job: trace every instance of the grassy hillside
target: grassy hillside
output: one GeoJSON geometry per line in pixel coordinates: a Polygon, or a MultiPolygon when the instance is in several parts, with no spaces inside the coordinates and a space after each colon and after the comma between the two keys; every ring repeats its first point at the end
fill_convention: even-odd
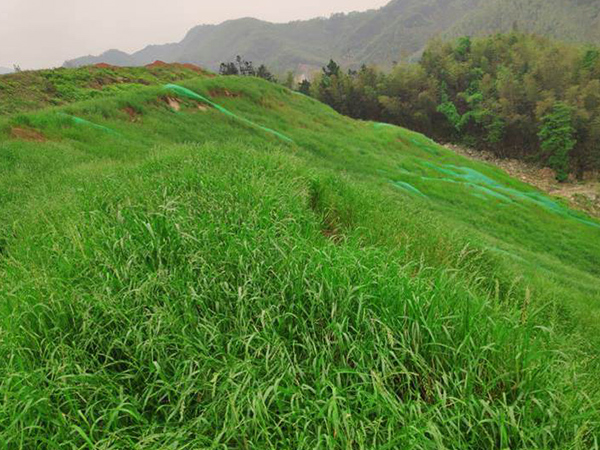
{"type": "Polygon", "coordinates": [[[5,115],[34,110],[51,106],[60,106],[75,102],[117,95],[129,91],[138,89],[143,86],[158,85],[202,76],[209,77],[213,75],[200,68],[189,64],[163,64],[158,62],[143,68],[135,67],[116,67],[105,64],[101,64],[75,69],[60,69],[22,72],[0,76],[0,115],[5,115]]]}
{"type": "Polygon", "coordinates": [[[145,65],[157,60],[172,62],[192,62],[217,71],[220,63],[234,60],[237,54],[257,63],[265,63],[276,72],[283,73],[288,70],[309,74],[313,70],[318,70],[332,58],[346,66],[357,67],[362,64],[375,64],[391,67],[393,62],[419,53],[433,37],[441,35],[448,36],[479,35],[510,31],[514,28],[572,42],[600,43],[600,6],[596,0],[394,0],[378,10],[347,14],[336,14],[331,17],[277,24],[249,18],[228,21],[218,25],[203,25],[193,28],[181,42],[162,45],[152,45],[130,55],[117,50],[111,50],[99,56],[88,56],[65,62],[68,67],[87,65],[102,62],[125,66],[145,65]]]}
{"type": "Polygon", "coordinates": [[[597,448],[600,429],[597,348],[600,323],[600,223],[573,211],[496,169],[455,155],[419,134],[391,126],[351,120],[313,100],[256,78],[197,78],[174,85],[143,87],[109,97],[0,118],[0,443],[6,448],[180,449],[185,448],[412,448],[419,449],[546,448],[597,448]]]}

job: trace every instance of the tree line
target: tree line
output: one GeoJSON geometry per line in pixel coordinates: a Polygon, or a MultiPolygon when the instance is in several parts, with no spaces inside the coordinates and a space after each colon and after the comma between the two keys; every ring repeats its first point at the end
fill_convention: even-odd
{"type": "Polygon", "coordinates": [[[239,54],[233,62],[220,63],[220,75],[231,76],[229,75],[238,76],[252,76],[262,78],[268,81],[275,82],[277,81],[275,77],[264,64],[260,65],[256,70],[253,63],[253,62],[243,59],[239,54]]]}
{"type": "MultiPolygon", "coordinates": [[[[296,85],[292,74],[282,83],[329,105],[339,112],[354,118],[392,123],[423,133],[439,141],[452,142],[491,151],[499,157],[509,157],[542,163],[554,169],[559,180],[564,182],[571,174],[579,178],[588,171],[600,171],[600,49],[592,47],[579,47],[528,34],[514,33],[473,39],[464,37],[448,42],[437,39],[430,42],[419,61],[396,63],[391,71],[384,71],[372,66],[363,66],[358,70],[344,70],[333,60],[310,82],[305,80],[296,85]]],[[[238,57],[235,63],[222,64],[221,73],[259,76],[274,82],[274,77],[264,65],[255,70],[252,64],[238,57]]]]}
{"type": "Polygon", "coordinates": [[[581,48],[535,36],[516,33],[474,39],[464,37],[451,42],[431,41],[418,63],[399,63],[389,73],[367,65],[357,70],[344,71],[332,60],[313,81],[311,87],[301,86],[303,90],[342,113],[356,118],[388,122],[421,132],[437,140],[460,143],[476,148],[490,150],[500,157],[510,157],[540,162],[554,169],[560,181],[565,181],[571,173],[580,178],[587,171],[600,170],[600,51],[596,47],[581,48]]]}

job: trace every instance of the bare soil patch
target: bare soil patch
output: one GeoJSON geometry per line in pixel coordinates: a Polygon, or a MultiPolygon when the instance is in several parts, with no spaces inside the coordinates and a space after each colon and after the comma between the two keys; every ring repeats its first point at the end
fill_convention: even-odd
{"type": "Polygon", "coordinates": [[[106,63],[99,63],[94,65],[95,68],[104,69],[113,69],[117,67],[106,63]]]}
{"type": "Polygon", "coordinates": [[[145,66],[147,68],[153,68],[168,67],[169,64],[159,60],[157,60],[152,63],[145,66]]]}
{"type": "Polygon", "coordinates": [[[18,127],[13,127],[11,130],[11,137],[16,138],[14,139],[19,139],[32,142],[46,142],[47,140],[45,136],[40,132],[36,130],[30,128],[18,127]]]}
{"type": "Polygon", "coordinates": [[[126,107],[121,110],[124,112],[128,115],[131,122],[135,123],[140,121],[140,116],[141,116],[138,111],[131,107],[126,107]]]}
{"type": "Polygon", "coordinates": [[[179,100],[173,97],[168,96],[164,96],[166,97],[163,97],[163,101],[173,110],[176,111],[180,111],[181,109],[181,104],[179,100]]]}
{"type": "Polygon", "coordinates": [[[237,92],[232,92],[226,89],[222,88],[217,88],[219,89],[214,89],[208,92],[211,97],[220,97],[233,98],[237,98],[242,97],[242,94],[237,92]]]}

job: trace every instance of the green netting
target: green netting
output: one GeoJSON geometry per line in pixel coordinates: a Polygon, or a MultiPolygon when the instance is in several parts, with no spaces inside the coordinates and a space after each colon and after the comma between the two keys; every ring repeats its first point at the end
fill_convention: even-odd
{"type": "Polygon", "coordinates": [[[310,96],[298,91],[292,90],[291,89],[292,94],[298,95],[308,99],[313,99],[314,101],[313,97],[310,96]]]}
{"type": "Polygon", "coordinates": [[[600,224],[587,219],[582,214],[578,213],[559,203],[554,201],[540,193],[532,192],[525,193],[510,189],[515,193],[513,195],[528,201],[562,216],[572,219],[584,224],[598,228],[600,228],[600,224]]]}
{"type": "Polygon", "coordinates": [[[457,178],[465,182],[483,185],[493,188],[502,188],[503,186],[495,180],[471,168],[452,165],[439,166],[430,162],[423,162],[423,165],[431,168],[443,174],[453,176],[451,177],[457,178]]]}
{"type": "Polygon", "coordinates": [[[513,203],[513,200],[509,197],[500,193],[497,192],[487,187],[483,186],[473,183],[468,182],[464,184],[469,187],[480,191],[488,195],[509,203],[513,203]]]}
{"type": "Polygon", "coordinates": [[[76,125],[82,125],[92,127],[110,134],[119,135],[116,131],[101,125],[96,124],[87,120],[74,116],[62,113],[60,115],[69,119],[76,125]]]}
{"type": "Polygon", "coordinates": [[[425,195],[419,190],[410,184],[406,182],[400,181],[393,181],[392,184],[396,187],[406,192],[414,194],[426,198],[428,197],[425,195]]]}
{"type": "Polygon", "coordinates": [[[375,122],[373,125],[375,129],[391,128],[395,128],[397,127],[391,124],[379,122],[375,122]]]}
{"type": "Polygon", "coordinates": [[[242,117],[241,117],[221,106],[213,102],[207,98],[191,90],[175,84],[168,84],[163,87],[181,96],[200,101],[209,105],[226,115],[253,127],[274,135],[285,141],[292,143],[294,142],[292,139],[279,132],[269,128],[262,126],[242,117]]]}
{"type": "MultiPolygon", "coordinates": [[[[432,140],[424,136],[420,136],[427,142],[422,142],[414,138],[410,140],[414,145],[423,150],[427,152],[436,156],[442,155],[440,151],[437,147],[437,144],[432,140]]],[[[397,126],[392,124],[380,122],[374,122],[372,126],[376,129],[395,128],[400,128],[397,126]]]]}
{"type": "Polygon", "coordinates": [[[447,168],[455,170],[459,177],[468,181],[474,183],[484,184],[491,187],[503,187],[503,185],[499,183],[495,180],[485,175],[478,171],[468,167],[460,167],[453,165],[446,165],[447,168]]]}
{"type": "Polygon", "coordinates": [[[436,156],[438,156],[442,153],[433,145],[421,142],[419,140],[415,139],[411,139],[411,141],[414,145],[423,150],[427,152],[436,156]]]}
{"type": "MultiPolygon", "coordinates": [[[[600,224],[587,219],[582,215],[538,192],[525,192],[512,188],[506,186],[474,169],[467,167],[461,167],[453,165],[439,166],[429,162],[423,162],[422,164],[435,170],[445,175],[448,175],[471,187],[476,189],[488,195],[504,201],[513,202],[513,200],[520,200],[532,203],[554,213],[590,226],[600,228],[600,224]]],[[[452,180],[445,178],[438,180],[448,181],[452,180]]],[[[429,180],[437,180],[433,178],[429,180]]]]}

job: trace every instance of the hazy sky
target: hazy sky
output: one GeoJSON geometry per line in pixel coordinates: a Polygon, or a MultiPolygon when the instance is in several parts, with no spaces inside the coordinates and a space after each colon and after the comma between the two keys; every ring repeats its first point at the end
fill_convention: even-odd
{"type": "Polygon", "coordinates": [[[191,27],[205,23],[219,23],[226,20],[250,16],[276,22],[283,22],[329,15],[335,12],[345,12],[378,8],[390,0],[132,0],[0,0],[0,66],[10,67],[17,63],[24,69],[59,66],[67,59],[92,54],[98,54],[113,47],[128,52],[138,50],[149,44],[157,44],[180,41],[191,27]]]}

